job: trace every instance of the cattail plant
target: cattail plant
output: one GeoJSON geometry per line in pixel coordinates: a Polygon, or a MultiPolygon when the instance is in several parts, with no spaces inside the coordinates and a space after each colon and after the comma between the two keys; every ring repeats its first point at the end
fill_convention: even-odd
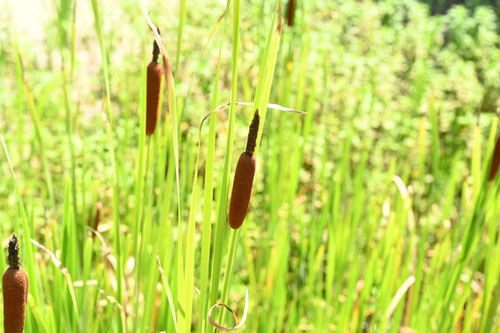
{"type": "Polygon", "coordinates": [[[103,206],[102,202],[98,200],[95,205],[95,210],[93,209],[94,207],[91,207],[91,212],[88,217],[87,224],[90,227],[95,230],[97,230],[100,223],[102,219],[102,214],[103,206]]]}
{"type": "Polygon", "coordinates": [[[149,64],[147,68],[147,90],[146,135],[151,136],[154,132],[156,127],[158,116],[161,87],[162,76],[163,72],[162,65],[158,62],[158,58],[160,51],[156,41],[154,41],[153,50],[153,59],[149,64]]]}
{"type": "Polygon", "coordinates": [[[9,242],[8,255],[8,262],[9,266],[5,271],[3,275],[3,290],[4,312],[4,333],[19,333],[23,332],[25,323],[25,310],[28,293],[28,285],[29,283],[27,275],[20,265],[19,254],[19,249],[18,238],[14,232],[9,242]]]}
{"type": "Polygon", "coordinates": [[[490,172],[489,177],[489,181],[493,181],[496,176],[498,172],[500,165],[500,136],[498,136],[495,146],[490,172]]]}
{"type": "Polygon", "coordinates": [[[286,13],[287,21],[287,25],[291,27],[292,26],[294,25],[294,20],[296,8],[297,4],[296,5],[296,0],[289,0],[287,6],[286,13]]]}
{"type": "Polygon", "coordinates": [[[229,224],[234,229],[238,229],[242,224],[246,216],[251,195],[256,165],[256,160],[254,154],[259,126],[260,116],[257,108],[249,129],[246,150],[241,154],[237,164],[234,179],[230,204],[229,215],[229,224]]]}

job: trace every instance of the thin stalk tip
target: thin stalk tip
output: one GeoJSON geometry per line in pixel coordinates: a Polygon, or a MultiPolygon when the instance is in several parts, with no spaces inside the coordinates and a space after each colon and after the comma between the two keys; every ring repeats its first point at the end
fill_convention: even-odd
{"type": "Polygon", "coordinates": [[[19,269],[20,265],[19,250],[19,245],[17,236],[14,232],[9,242],[8,255],[8,259],[9,267],[13,269],[19,269]]]}

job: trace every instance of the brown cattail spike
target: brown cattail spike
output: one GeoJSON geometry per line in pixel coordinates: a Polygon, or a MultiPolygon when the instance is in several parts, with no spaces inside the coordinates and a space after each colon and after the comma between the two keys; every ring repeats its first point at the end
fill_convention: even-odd
{"type": "Polygon", "coordinates": [[[253,119],[249,128],[249,131],[247,141],[246,152],[250,154],[253,154],[255,150],[256,142],[257,137],[259,128],[260,117],[258,109],[256,109],[253,119]]]}
{"type": "Polygon", "coordinates": [[[290,26],[290,27],[294,25],[294,20],[296,8],[296,0],[289,0],[287,6],[286,12],[287,20],[287,25],[290,26]]]}
{"type": "MultiPolygon", "coordinates": [[[[155,130],[158,118],[159,106],[160,95],[161,89],[161,85],[163,70],[162,65],[158,62],[158,58],[160,50],[155,40],[154,42],[153,49],[153,60],[149,64],[147,68],[147,90],[146,135],[148,136],[153,134],[155,130]]],[[[158,31],[159,34],[159,28],[158,31]]]]}
{"type": "Polygon", "coordinates": [[[500,136],[499,136],[496,141],[495,148],[493,154],[492,162],[489,177],[489,181],[493,181],[496,176],[500,167],[500,136]]]}
{"type": "Polygon", "coordinates": [[[258,109],[257,108],[250,126],[247,141],[246,151],[241,154],[236,168],[235,173],[230,204],[229,215],[229,224],[233,229],[237,229],[242,225],[247,213],[253,185],[253,181],[256,167],[256,160],[254,154],[259,127],[260,117],[258,109]]]}
{"type": "Polygon", "coordinates": [[[229,223],[232,229],[238,229],[242,224],[246,216],[252,191],[254,175],[255,174],[256,164],[255,156],[246,151],[241,154],[236,168],[233,185],[229,213],[229,223]]]}
{"type": "Polygon", "coordinates": [[[161,87],[162,73],[163,73],[162,66],[160,63],[152,61],[148,66],[147,71],[147,94],[146,135],[152,135],[155,130],[158,118],[159,103],[161,87]]]}
{"type": "Polygon", "coordinates": [[[4,316],[4,333],[22,333],[24,329],[25,323],[26,311],[25,311],[28,293],[28,287],[29,283],[27,275],[20,265],[19,256],[19,246],[17,237],[14,233],[9,241],[8,258],[9,267],[4,272],[2,280],[4,308],[3,306],[4,316]]]}

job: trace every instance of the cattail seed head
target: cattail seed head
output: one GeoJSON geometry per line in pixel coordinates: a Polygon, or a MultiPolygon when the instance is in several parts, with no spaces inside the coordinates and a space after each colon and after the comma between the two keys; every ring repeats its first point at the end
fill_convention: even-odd
{"type": "Polygon", "coordinates": [[[161,88],[162,73],[163,73],[162,65],[154,60],[149,63],[147,70],[147,92],[146,135],[151,135],[154,133],[158,119],[159,103],[161,88]]]}
{"type": "Polygon", "coordinates": [[[25,311],[28,293],[28,287],[29,283],[28,278],[19,261],[19,248],[17,236],[14,233],[9,243],[9,253],[8,260],[9,266],[5,271],[2,277],[4,309],[4,333],[22,333],[24,329],[26,313],[25,311]]]}
{"type": "Polygon", "coordinates": [[[252,191],[253,182],[256,166],[255,156],[247,152],[242,152],[238,161],[235,173],[230,204],[229,215],[229,223],[232,229],[238,229],[242,224],[246,216],[252,191]]]}
{"type": "Polygon", "coordinates": [[[292,26],[294,25],[294,20],[296,8],[296,0],[289,0],[287,6],[286,13],[287,21],[287,25],[291,27],[292,26]]]}
{"type": "Polygon", "coordinates": [[[489,181],[493,181],[496,176],[500,167],[500,136],[499,136],[496,141],[495,148],[493,154],[492,162],[489,177],[489,181]]]}
{"type": "Polygon", "coordinates": [[[253,185],[253,181],[256,167],[256,160],[253,154],[255,150],[257,137],[259,128],[260,117],[258,109],[257,109],[254,114],[253,120],[250,126],[247,141],[246,151],[241,154],[236,167],[230,203],[229,216],[229,224],[234,229],[238,229],[242,225],[247,213],[253,185]]]}
{"type": "MultiPolygon", "coordinates": [[[[158,63],[158,59],[160,52],[159,47],[155,40],[153,44],[153,57],[147,68],[147,94],[146,98],[147,102],[146,117],[146,135],[149,136],[153,134],[155,130],[158,118],[160,94],[161,92],[161,85],[163,70],[162,65],[158,63]]],[[[159,35],[160,33],[159,27],[157,28],[159,35]]]]}

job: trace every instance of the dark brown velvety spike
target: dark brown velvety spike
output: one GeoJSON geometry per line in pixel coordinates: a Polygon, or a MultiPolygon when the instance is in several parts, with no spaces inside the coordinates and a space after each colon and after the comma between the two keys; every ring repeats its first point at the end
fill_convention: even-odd
{"type": "Polygon", "coordinates": [[[493,155],[493,158],[489,176],[489,180],[492,181],[495,177],[497,175],[500,165],[500,135],[497,139],[493,155]]]}
{"type": "Polygon", "coordinates": [[[9,250],[8,261],[9,265],[4,272],[2,280],[3,296],[4,308],[3,306],[4,318],[4,333],[22,333],[25,325],[26,309],[29,282],[27,274],[20,265],[19,258],[19,248],[18,239],[14,232],[9,243],[9,250]]]}
{"type": "Polygon", "coordinates": [[[287,6],[286,13],[287,21],[287,25],[291,27],[292,26],[294,25],[294,20],[296,8],[296,0],[289,0],[287,6]]]}
{"type": "Polygon", "coordinates": [[[236,169],[234,179],[230,204],[229,215],[229,223],[232,229],[238,229],[242,224],[246,216],[252,191],[253,182],[256,166],[256,161],[254,155],[244,151],[240,156],[236,169]]]}
{"type": "Polygon", "coordinates": [[[146,135],[150,135],[154,133],[157,124],[159,103],[161,86],[162,74],[163,72],[161,64],[153,60],[148,66],[147,71],[147,106],[146,129],[146,135]]]}

